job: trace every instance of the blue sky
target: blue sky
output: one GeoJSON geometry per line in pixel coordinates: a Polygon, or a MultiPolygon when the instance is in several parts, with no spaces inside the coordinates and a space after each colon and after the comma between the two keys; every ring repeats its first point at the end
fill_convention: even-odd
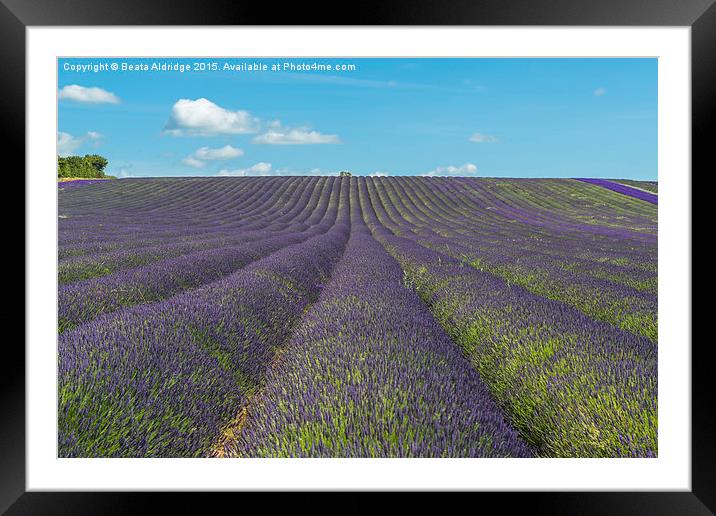
{"type": "Polygon", "coordinates": [[[109,158],[108,173],[122,177],[317,174],[334,174],[343,169],[359,175],[455,175],[493,177],[603,177],[653,180],[657,178],[657,59],[311,59],[110,59],[60,59],[58,65],[58,152],[63,155],[97,153],[109,158]],[[188,70],[121,70],[123,65],[184,65],[188,70]],[[322,65],[353,64],[350,70],[296,69],[296,65],[322,65]],[[235,70],[242,63],[266,65],[267,70],[235,70]]]}

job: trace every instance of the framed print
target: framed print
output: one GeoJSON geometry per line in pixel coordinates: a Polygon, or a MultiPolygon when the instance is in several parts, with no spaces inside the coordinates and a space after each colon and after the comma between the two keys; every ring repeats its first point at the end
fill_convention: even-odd
{"type": "Polygon", "coordinates": [[[26,236],[26,348],[3,378],[2,508],[10,514],[131,512],[151,498],[187,512],[187,499],[132,491],[207,491],[199,499],[231,491],[352,491],[348,510],[371,510],[375,491],[463,491],[482,498],[514,496],[533,511],[548,513],[710,514],[715,508],[713,388],[708,380],[709,346],[692,337],[692,169],[707,167],[706,135],[712,122],[716,8],[710,2],[598,5],[571,2],[450,4],[386,2],[363,7],[350,21],[295,8],[278,12],[229,3],[156,5],[2,1],[5,132],[10,149],[19,149],[25,128],[26,236]]]}

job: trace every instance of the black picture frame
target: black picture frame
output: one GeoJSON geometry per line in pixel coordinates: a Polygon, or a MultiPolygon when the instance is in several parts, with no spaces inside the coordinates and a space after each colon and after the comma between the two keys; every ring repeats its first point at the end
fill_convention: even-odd
{"type": "MultiPolygon", "coordinates": [[[[1,125],[6,155],[20,155],[16,167],[24,169],[24,155],[16,151],[25,147],[25,30],[27,26],[104,25],[522,25],[584,26],[617,25],[691,26],[692,45],[692,169],[703,175],[715,171],[711,138],[716,118],[716,5],[713,0],[604,0],[600,2],[581,0],[458,0],[448,1],[372,0],[354,4],[291,3],[278,7],[274,4],[236,0],[201,1],[193,0],[122,0],[0,0],[1,125]]],[[[277,494],[161,493],[49,493],[25,492],[25,354],[15,339],[6,339],[4,368],[0,378],[0,511],[10,515],[33,514],[114,514],[155,512],[166,513],[187,513],[198,507],[206,514],[215,504],[228,502],[235,510],[244,510],[256,503],[273,513],[281,504],[310,505],[312,511],[366,512],[381,507],[375,494],[351,493],[337,501],[322,493],[320,500],[305,500],[306,494],[294,495],[290,500],[277,494]]],[[[692,340],[692,488],[691,492],[487,493],[451,494],[451,503],[484,504],[489,500],[506,509],[519,506],[533,514],[716,514],[716,422],[710,339],[692,340]]],[[[413,493],[401,501],[402,513],[425,505],[424,493],[413,493]]]]}

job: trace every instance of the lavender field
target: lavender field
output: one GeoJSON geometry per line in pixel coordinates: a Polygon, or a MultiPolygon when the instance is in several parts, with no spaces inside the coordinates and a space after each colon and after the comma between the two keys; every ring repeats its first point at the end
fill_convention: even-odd
{"type": "Polygon", "coordinates": [[[149,178],[60,183],[58,225],[58,453],[60,457],[655,457],[657,453],[657,211],[657,184],[629,181],[431,177],[302,177],[149,178]]]}

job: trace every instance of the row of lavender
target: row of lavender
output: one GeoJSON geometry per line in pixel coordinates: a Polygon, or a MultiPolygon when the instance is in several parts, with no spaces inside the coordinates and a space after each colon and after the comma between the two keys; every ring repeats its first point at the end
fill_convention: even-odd
{"type": "Polygon", "coordinates": [[[339,457],[527,457],[533,454],[506,420],[479,377],[414,292],[405,285],[403,271],[372,236],[364,223],[358,198],[357,181],[351,182],[351,235],[344,254],[318,301],[304,317],[277,363],[270,370],[263,388],[250,404],[236,438],[224,441],[222,456],[339,457]]]}
{"type": "MultiPolygon", "coordinates": [[[[344,256],[318,302],[303,319],[278,363],[269,370],[265,386],[249,405],[231,439],[223,440],[220,456],[523,456],[534,453],[541,456],[586,457],[654,456],[657,452],[657,350],[651,342],[590,318],[560,302],[548,300],[387,230],[384,222],[391,226],[389,211],[402,201],[394,197],[386,208],[372,181],[360,179],[351,186],[360,189],[360,204],[376,238],[403,267],[402,271],[365,231],[362,218],[353,213],[352,235],[344,256]],[[465,362],[409,288],[416,291],[467,356],[473,368],[465,367],[465,362]],[[510,421],[521,435],[519,439],[505,422],[510,421]],[[480,423],[474,419],[475,410],[483,415],[480,423]],[[486,393],[479,374],[489,387],[486,393]],[[491,398],[502,407],[504,417],[491,398]],[[446,371],[460,371],[455,377],[446,371]]],[[[354,191],[351,207],[354,211],[358,200],[354,191]]]]}
{"type": "MultiPolygon", "coordinates": [[[[155,239],[138,236],[135,229],[126,240],[114,222],[110,241],[105,233],[99,235],[99,242],[89,242],[89,238],[97,238],[96,231],[86,231],[82,245],[66,243],[60,246],[60,258],[58,278],[60,284],[107,275],[113,272],[196,251],[237,244],[264,237],[269,230],[275,233],[285,231],[291,224],[303,223],[316,205],[316,200],[323,191],[330,191],[330,182],[322,179],[306,183],[300,196],[295,196],[289,211],[284,214],[274,206],[280,203],[281,196],[272,196],[251,209],[237,210],[244,202],[241,197],[233,199],[233,205],[220,207],[223,220],[218,229],[205,228],[197,235],[195,227],[188,222],[179,223],[174,214],[167,214],[174,226],[182,228],[179,238],[166,237],[155,239]]],[[[69,235],[83,234],[75,227],[69,227],[69,235]]],[[[278,188],[275,193],[286,193],[278,188]]],[[[156,214],[149,219],[156,221],[156,214]]],[[[100,223],[103,229],[106,224],[100,223]]]]}
{"type": "Polygon", "coordinates": [[[194,183],[190,180],[176,180],[165,185],[163,181],[138,181],[131,183],[93,185],[91,195],[86,194],[87,189],[77,189],[60,195],[59,252],[60,265],[73,258],[101,257],[108,252],[176,243],[200,243],[232,235],[237,230],[262,229],[275,218],[284,215],[292,205],[305,207],[306,197],[297,196],[295,192],[316,193],[326,186],[326,179],[310,178],[295,178],[284,182],[267,181],[257,184],[250,184],[240,189],[220,181],[211,181],[197,184],[196,199],[187,198],[184,189],[194,183]],[[175,196],[183,203],[177,210],[175,196]]]}
{"type": "Polygon", "coordinates": [[[658,194],[658,181],[640,180],[620,179],[616,179],[612,181],[630,186],[656,194],[658,194]]]}
{"type": "Polygon", "coordinates": [[[336,181],[337,195],[332,197],[322,222],[313,227],[312,236],[299,243],[289,239],[276,252],[198,290],[189,290],[158,303],[145,304],[98,317],[60,335],[59,346],[59,452],[62,457],[167,457],[200,456],[208,452],[221,429],[245,403],[260,382],[267,366],[304,310],[317,296],[341,255],[349,233],[348,194],[347,184],[336,181]]]}
{"type": "MultiPolygon", "coordinates": [[[[563,205],[561,210],[525,205],[528,196],[522,193],[514,199],[507,188],[498,195],[491,193],[484,182],[470,180],[434,181],[429,189],[420,180],[411,178],[368,181],[367,186],[372,196],[386,207],[386,224],[395,233],[412,239],[425,246],[458,259],[475,268],[495,274],[538,295],[567,303],[594,318],[658,341],[656,236],[648,230],[635,232],[632,228],[579,223],[585,209],[577,210],[563,205]]],[[[608,208],[617,213],[621,210],[646,225],[650,216],[656,225],[656,210],[645,203],[646,211],[633,211],[620,205],[620,195],[610,193],[608,208]]],[[[580,189],[580,183],[575,181],[563,188],[568,192],[580,189]]]]}
{"type": "MultiPolygon", "coordinates": [[[[254,224],[249,224],[247,229],[237,227],[227,231],[222,240],[213,240],[215,247],[176,256],[177,252],[191,250],[192,242],[176,245],[170,241],[153,248],[146,248],[137,243],[139,249],[109,253],[111,261],[105,256],[99,263],[108,268],[111,263],[117,264],[108,275],[60,285],[58,296],[58,319],[60,332],[91,320],[100,315],[131,306],[165,299],[183,290],[200,286],[232,272],[285,246],[301,242],[309,238],[323,227],[318,224],[325,215],[331,198],[335,202],[338,197],[339,181],[330,181],[321,187],[308,190],[310,197],[298,195],[285,214],[267,209],[260,229],[254,224]],[[141,255],[155,257],[146,265],[131,268],[132,258],[141,255]]],[[[63,264],[59,263],[61,273],[63,264]]]]}
{"type": "MultiPolygon", "coordinates": [[[[592,319],[562,303],[541,298],[507,282],[386,230],[389,210],[375,193],[373,180],[360,180],[351,186],[360,186],[361,204],[374,235],[402,265],[402,271],[364,231],[362,219],[353,215],[352,235],[343,258],[317,304],[302,321],[277,365],[270,369],[265,386],[250,405],[232,439],[223,442],[222,456],[520,456],[526,452],[544,456],[639,457],[657,454],[657,352],[652,342],[592,319]],[[466,354],[475,369],[464,368],[462,358],[453,360],[454,347],[441,348],[442,336],[425,310],[405,289],[413,287],[466,354]],[[473,390],[444,372],[446,362],[462,381],[479,371],[492,392],[483,394],[481,412],[492,424],[468,425],[470,409],[480,405],[473,394],[483,388],[478,376],[473,390]],[[521,439],[511,439],[509,426],[497,431],[494,422],[505,420],[489,398],[493,395],[531,449],[522,448],[521,439]],[[446,407],[451,421],[443,427],[440,406],[446,407]]],[[[393,198],[390,209],[401,201],[393,198]]]]}
{"type": "Polygon", "coordinates": [[[402,266],[406,277],[448,333],[463,350],[513,425],[539,456],[592,457],[653,456],[657,454],[657,348],[649,340],[591,318],[563,302],[546,299],[493,274],[483,271],[404,236],[408,232],[391,222],[386,203],[375,193],[374,182],[360,181],[361,202],[373,234],[402,266]]]}
{"type": "Polygon", "coordinates": [[[581,179],[581,181],[600,186],[619,193],[654,204],[658,204],[658,195],[644,190],[643,188],[635,187],[633,182],[631,185],[620,182],[601,179],[581,179]]]}

